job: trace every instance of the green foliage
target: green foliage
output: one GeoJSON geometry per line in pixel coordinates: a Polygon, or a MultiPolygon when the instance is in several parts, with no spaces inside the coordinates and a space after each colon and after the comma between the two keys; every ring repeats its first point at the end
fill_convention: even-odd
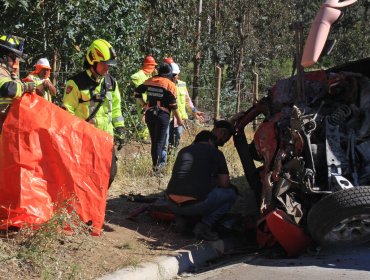
{"type": "MultiPolygon", "coordinates": [[[[59,1],[1,0],[2,8],[1,15],[5,20],[0,23],[0,29],[4,33],[12,33],[27,38],[26,51],[29,55],[28,64],[20,67],[24,75],[31,69],[38,58],[47,57],[57,66],[55,76],[60,95],[62,95],[65,82],[70,75],[81,70],[85,51],[91,42],[97,38],[103,38],[112,43],[118,55],[118,66],[110,72],[118,79],[121,91],[127,106],[123,106],[126,117],[134,110],[131,84],[129,77],[140,68],[144,55],[152,53],[159,62],[166,56],[173,56],[181,68],[181,75],[191,90],[193,82],[193,60],[195,56],[196,25],[198,20],[197,11],[199,1],[177,0],[172,1],[154,0],[138,0],[134,1],[116,0],[63,0],[59,1]]],[[[294,33],[289,26],[295,21],[303,20],[305,25],[304,38],[308,33],[310,24],[322,3],[321,0],[307,1],[277,0],[272,2],[267,0],[204,0],[201,16],[201,58],[200,97],[212,99],[214,83],[214,66],[219,65],[225,69],[223,87],[224,96],[232,100],[232,106],[227,98],[227,106],[233,107],[239,90],[249,91],[252,70],[260,73],[262,90],[281,76],[290,72],[284,62],[290,62],[294,54],[294,33]]],[[[325,67],[370,55],[369,14],[369,0],[360,0],[354,5],[344,9],[345,16],[337,25],[333,26],[330,37],[334,37],[339,41],[331,56],[319,62],[318,67],[325,67]]]]}

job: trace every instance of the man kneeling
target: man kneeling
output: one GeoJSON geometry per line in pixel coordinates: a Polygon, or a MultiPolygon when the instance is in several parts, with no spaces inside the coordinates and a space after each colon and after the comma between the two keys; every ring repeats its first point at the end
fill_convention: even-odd
{"type": "Polygon", "coordinates": [[[183,216],[188,217],[197,216],[201,216],[201,221],[197,223],[193,231],[197,238],[207,240],[219,240],[218,234],[212,230],[212,226],[231,208],[236,199],[236,193],[231,187],[228,168],[223,153],[217,149],[215,145],[216,137],[209,131],[202,131],[196,135],[194,143],[184,148],[179,152],[174,165],[171,178],[166,191],[170,203],[170,209],[178,216],[183,216]]]}

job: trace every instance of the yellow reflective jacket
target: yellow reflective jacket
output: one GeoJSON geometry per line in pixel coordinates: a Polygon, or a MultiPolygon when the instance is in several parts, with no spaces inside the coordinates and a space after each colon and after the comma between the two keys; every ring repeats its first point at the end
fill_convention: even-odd
{"type": "Polygon", "coordinates": [[[177,92],[177,100],[178,108],[180,115],[182,119],[188,119],[188,116],[186,108],[188,106],[187,103],[187,99],[188,91],[186,86],[186,82],[179,80],[178,80],[176,84],[177,92]]]}
{"type": "MultiPolygon", "coordinates": [[[[145,72],[141,69],[130,77],[131,80],[135,88],[136,89],[139,85],[143,84],[146,80],[152,77],[152,74],[145,74],[145,72]]],[[[143,95],[143,99],[146,103],[147,98],[147,94],[145,92],[143,95]]]]}
{"type": "MultiPolygon", "coordinates": [[[[34,75],[30,74],[25,78],[31,80],[35,83],[35,88],[40,85],[45,81],[43,80],[50,80],[49,78],[45,79],[41,79],[38,75],[34,75]]],[[[50,92],[47,88],[44,88],[42,92],[42,94],[43,98],[51,102],[52,102],[52,96],[50,92]]]]}
{"type": "Polygon", "coordinates": [[[0,65],[0,104],[10,104],[12,103],[14,98],[18,98],[22,96],[23,90],[23,86],[21,81],[16,77],[11,75],[11,73],[6,69],[0,65]]]}
{"type": "Polygon", "coordinates": [[[2,125],[5,120],[11,105],[14,99],[22,96],[23,90],[23,85],[17,76],[11,74],[7,69],[0,65],[0,134],[1,136],[2,125]]]}
{"type": "Polygon", "coordinates": [[[124,127],[124,121],[121,110],[121,98],[118,86],[116,80],[108,74],[98,81],[95,81],[90,70],[86,70],[74,76],[67,81],[63,98],[63,106],[72,114],[85,120],[89,117],[99,103],[103,98],[103,103],[94,116],[89,122],[91,123],[96,127],[107,132],[112,135],[114,135],[114,128],[124,127]],[[106,90],[104,94],[104,87],[106,87],[106,90]]]}

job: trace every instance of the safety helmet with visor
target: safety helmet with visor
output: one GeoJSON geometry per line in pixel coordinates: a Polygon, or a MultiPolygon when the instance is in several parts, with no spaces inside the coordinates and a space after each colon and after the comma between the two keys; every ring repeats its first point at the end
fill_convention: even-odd
{"type": "Polygon", "coordinates": [[[94,40],[87,50],[86,57],[87,62],[91,65],[95,65],[100,62],[105,62],[108,66],[116,65],[117,61],[116,60],[116,55],[115,51],[111,45],[110,43],[103,39],[96,39],[98,40],[94,40]]]}
{"type": "Polygon", "coordinates": [[[17,58],[24,63],[24,59],[26,56],[23,52],[25,40],[22,38],[17,36],[11,35],[0,35],[0,50],[4,53],[5,53],[9,56],[14,60],[17,58]],[[15,57],[11,57],[12,54],[15,57]]]}

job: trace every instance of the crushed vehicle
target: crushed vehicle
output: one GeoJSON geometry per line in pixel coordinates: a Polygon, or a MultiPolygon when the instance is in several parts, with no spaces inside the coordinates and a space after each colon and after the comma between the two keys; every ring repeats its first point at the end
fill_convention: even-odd
{"type": "MultiPolygon", "coordinates": [[[[261,213],[257,228],[257,242],[262,246],[270,246],[279,243],[290,256],[296,255],[314,242],[323,245],[343,245],[363,243],[370,241],[370,57],[325,70],[311,71],[280,80],[269,90],[268,94],[246,111],[235,123],[236,132],[234,142],[242,162],[249,185],[254,189],[261,213]],[[256,130],[253,142],[248,144],[244,132],[245,126],[257,118],[261,114],[265,115],[263,121],[256,130]],[[262,162],[261,166],[257,167],[256,161],[262,162]]],[[[332,25],[341,15],[340,7],[352,4],[357,1],[336,1],[328,0],[322,6],[311,28],[308,41],[305,46],[301,65],[305,67],[313,65],[324,47],[322,40],[326,41],[330,26],[320,24],[328,19],[332,25]],[[316,42],[320,42],[319,49],[316,42]],[[323,26],[325,30],[319,30],[323,26]]]]}

